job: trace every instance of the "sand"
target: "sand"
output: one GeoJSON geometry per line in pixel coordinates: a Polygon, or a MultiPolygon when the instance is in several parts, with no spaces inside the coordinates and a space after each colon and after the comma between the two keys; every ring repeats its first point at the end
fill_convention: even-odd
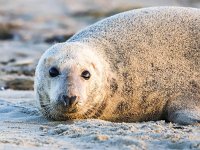
{"type": "Polygon", "coordinates": [[[93,149],[97,150],[108,149],[155,149],[200,149],[200,126],[182,126],[171,123],[165,123],[165,121],[154,121],[138,123],[114,123],[96,119],[83,120],[59,122],[46,120],[39,112],[35,104],[34,95],[34,91],[20,91],[6,90],[0,92],[0,149],[29,149],[33,150],[37,149],[41,150],[60,149],[93,149]]]}

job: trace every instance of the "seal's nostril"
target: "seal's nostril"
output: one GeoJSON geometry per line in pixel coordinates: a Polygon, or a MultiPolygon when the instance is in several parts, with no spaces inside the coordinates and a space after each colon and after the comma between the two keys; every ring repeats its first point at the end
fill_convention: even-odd
{"type": "Polygon", "coordinates": [[[73,96],[69,97],[68,95],[61,95],[59,99],[59,102],[60,104],[66,106],[64,107],[68,106],[72,106],[75,102],[77,98],[77,96],[73,96]]]}
{"type": "Polygon", "coordinates": [[[62,95],[61,98],[61,100],[64,105],[64,106],[68,106],[69,104],[68,96],[66,95],[62,95]]]}
{"type": "Polygon", "coordinates": [[[72,105],[75,101],[77,97],[78,96],[71,96],[69,99],[69,105],[72,105]]]}
{"type": "Polygon", "coordinates": [[[73,96],[69,99],[76,100],[76,96],[73,96]]]}

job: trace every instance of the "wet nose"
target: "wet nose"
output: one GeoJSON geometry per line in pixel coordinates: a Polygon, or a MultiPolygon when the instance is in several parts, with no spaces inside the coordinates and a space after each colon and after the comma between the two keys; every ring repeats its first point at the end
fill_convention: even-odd
{"type": "Polygon", "coordinates": [[[74,104],[75,104],[75,102],[77,98],[77,96],[73,96],[69,97],[68,95],[61,95],[59,98],[59,103],[66,107],[71,106],[74,104]]]}

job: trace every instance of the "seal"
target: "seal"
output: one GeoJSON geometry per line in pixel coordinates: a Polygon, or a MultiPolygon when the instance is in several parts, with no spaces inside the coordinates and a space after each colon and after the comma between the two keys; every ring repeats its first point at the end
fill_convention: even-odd
{"type": "Polygon", "coordinates": [[[36,97],[40,107],[41,112],[48,118],[56,120],[66,120],[96,118],[116,122],[135,122],[165,119],[164,120],[184,125],[200,123],[200,16],[200,10],[193,8],[171,7],[151,7],[126,12],[115,15],[102,20],[84,29],[73,36],[65,42],[56,44],[48,49],[42,56],[36,68],[35,87],[36,97]]]}

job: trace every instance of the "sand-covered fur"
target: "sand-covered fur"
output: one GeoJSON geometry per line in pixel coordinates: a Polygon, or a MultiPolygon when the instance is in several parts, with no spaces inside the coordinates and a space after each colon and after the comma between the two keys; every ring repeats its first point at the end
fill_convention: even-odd
{"type": "Polygon", "coordinates": [[[163,119],[177,123],[184,124],[192,124],[200,122],[200,41],[200,10],[192,8],[170,7],[154,7],[152,8],[141,9],[125,12],[108,18],[94,24],[76,34],[70,39],[64,43],[57,44],[46,51],[40,60],[36,70],[36,76],[35,89],[38,101],[45,116],[58,120],[94,118],[120,122],[131,122],[163,119]],[[53,66],[59,71],[59,75],[52,77],[49,76],[49,71],[53,66]],[[90,72],[91,77],[86,80],[81,76],[85,70],[90,72]],[[75,96],[76,99],[72,106],[65,103],[75,96]],[[60,101],[63,101],[62,106],[60,101]],[[64,96],[66,98],[59,98],[64,96]]]}

